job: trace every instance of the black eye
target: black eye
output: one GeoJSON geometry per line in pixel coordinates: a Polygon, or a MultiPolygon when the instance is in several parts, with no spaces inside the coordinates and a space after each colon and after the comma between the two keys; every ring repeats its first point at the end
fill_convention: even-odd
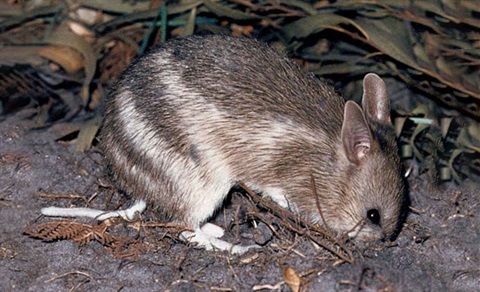
{"type": "Polygon", "coordinates": [[[376,209],[371,209],[367,211],[367,217],[371,222],[372,223],[376,225],[380,225],[380,214],[378,210],[376,209]]]}

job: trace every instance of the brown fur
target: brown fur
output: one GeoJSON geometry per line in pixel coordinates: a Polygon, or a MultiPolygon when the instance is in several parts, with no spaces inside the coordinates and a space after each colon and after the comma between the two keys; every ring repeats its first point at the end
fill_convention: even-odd
{"type": "Polygon", "coordinates": [[[310,182],[313,173],[318,193],[320,206],[328,225],[338,231],[346,231],[362,220],[366,221],[358,236],[365,239],[378,239],[392,233],[397,226],[403,198],[403,186],[395,136],[389,118],[389,110],[384,82],[374,76],[366,77],[363,110],[352,102],[346,107],[343,99],[331,88],[272,48],[255,40],[222,36],[207,36],[174,40],[154,50],[133,64],[122,76],[118,84],[109,97],[101,141],[105,155],[120,188],[137,198],[147,199],[168,219],[196,227],[203,223],[223,201],[229,188],[238,180],[267,195],[271,191],[282,190],[290,209],[316,222],[322,222],[310,182]],[[380,219],[378,225],[367,218],[367,212],[373,209],[379,211],[380,219]]]}

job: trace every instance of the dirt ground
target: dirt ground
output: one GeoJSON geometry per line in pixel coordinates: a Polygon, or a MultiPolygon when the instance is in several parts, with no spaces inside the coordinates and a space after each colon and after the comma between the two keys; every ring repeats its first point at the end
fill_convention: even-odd
{"type": "MultiPolygon", "coordinates": [[[[0,291],[172,291],[290,291],[285,281],[297,279],[284,271],[290,271],[302,279],[302,291],[480,291],[480,191],[462,189],[451,184],[437,188],[433,187],[424,176],[411,175],[409,179],[409,193],[412,210],[402,231],[396,241],[389,246],[371,247],[364,250],[354,249],[355,263],[349,264],[316,247],[305,238],[292,236],[282,240],[275,237],[262,248],[240,256],[232,256],[227,253],[199,250],[172,239],[167,230],[151,227],[139,233],[132,227],[120,226],[121,231],[132,237],[143,239],[149,250],[133,259],[116,257],[96,240],[81,246],[70,240],[46,242],[24,235],[23,231],[29,224],[54,220],[50,218],[39,218],[41,208],[47,206],[85,206],[85,201],[80,198],[72,199],[38,197],[38,193],[55,194],[71,194],[93,199],[89,203],[94,207],[106,208],[105,204],[112,188],[106,187],[102,156],[97,152],[75,153],[72,146],[55,140],[59,135],[60,125],[41,130],[30,130],[34,123],[27,117],[32,113],[25,110],[0,121],[0,259],[0,291]]],[[[234,197],[228,209],[219,213],[220,224],[228,224],[229,217],[242,203],[240,197],[234,197]]],[[[94,220],[83,219],[76,221],[90,223],[94,220]]],[[[116,194],[111,201],[119,200],[116,194]]]]}

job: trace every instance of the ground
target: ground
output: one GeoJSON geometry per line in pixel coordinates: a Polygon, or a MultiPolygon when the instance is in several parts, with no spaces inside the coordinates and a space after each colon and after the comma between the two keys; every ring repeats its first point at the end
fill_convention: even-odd
{"type": "MultiPolygon", "coordinates": [[[[261,249],[251,251],[244,255],[234,256],[227,253],[196,249],[174,239],[170,231],[160,228],[148,228],[139,233],[135,228],[120,224],[123,234],[142,241],[148,249],[137,257],[119,257],[104,247],[99,241],[91,241],[83,245],[67,240],[47,242],[24,235],[25,228],[39,222],[48,222],[55,219],[40,217],[40,208],[52,205],[67,206],[85,206],[85,197],[91,206],[112,208],[105,203],[112,193],[105,175],[103,158],[100,153],[94,149],[86,153],[76,153],[71,145],[58,140],[63,125],[34,130],[28,109],[6,117],[0,124],[0,275],[0,291],[161,291],[165,290],[176,291],[289,291],[289,286],[285,283],[300,278],[302,291],[350,291],[354,290],[383,291],[480,291],[480,285],[480,191],[463,189],[452,182],[435,188],[424,175],[419,176],[414,172],[409,179],[410,212],[403,228],[395,242],[365,249],[353,247],[355,260],[353,264],[342,261],[324,250],[316,248],[306,237],[291,235],[281,239],[275,237],[261,249]],[[51,198],[49,194],[74,196],[79,198],[51,198]]],[[[243,197],[234,195],[227,209],[219,212],[218,224],[226,224],[242,203],[243,197]]],[[[93,219],[81,219],[77,222],[94,223],[93,219]]]]}

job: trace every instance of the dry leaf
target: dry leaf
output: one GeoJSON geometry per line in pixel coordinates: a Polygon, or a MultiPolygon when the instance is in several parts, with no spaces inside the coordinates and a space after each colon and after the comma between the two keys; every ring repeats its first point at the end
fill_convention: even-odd
{"type": "Polygon", "coordinates": [[[301,277],[300,277],[294,269],[289,267],[287,267],[283,269],[283,275],[285,283],[288,285],[293,292],[297,292],[301,291],[302,281],[301,277]]]}
{"type": "Polygon", "coordinates": [[[39,49],[39,55],[52,61],[60,65],[69,75],[73,75],[84,67],[84,60],[81,54],[73,48],[69,47],[52,45],[53,46],[47,46],[39,49]]]}

